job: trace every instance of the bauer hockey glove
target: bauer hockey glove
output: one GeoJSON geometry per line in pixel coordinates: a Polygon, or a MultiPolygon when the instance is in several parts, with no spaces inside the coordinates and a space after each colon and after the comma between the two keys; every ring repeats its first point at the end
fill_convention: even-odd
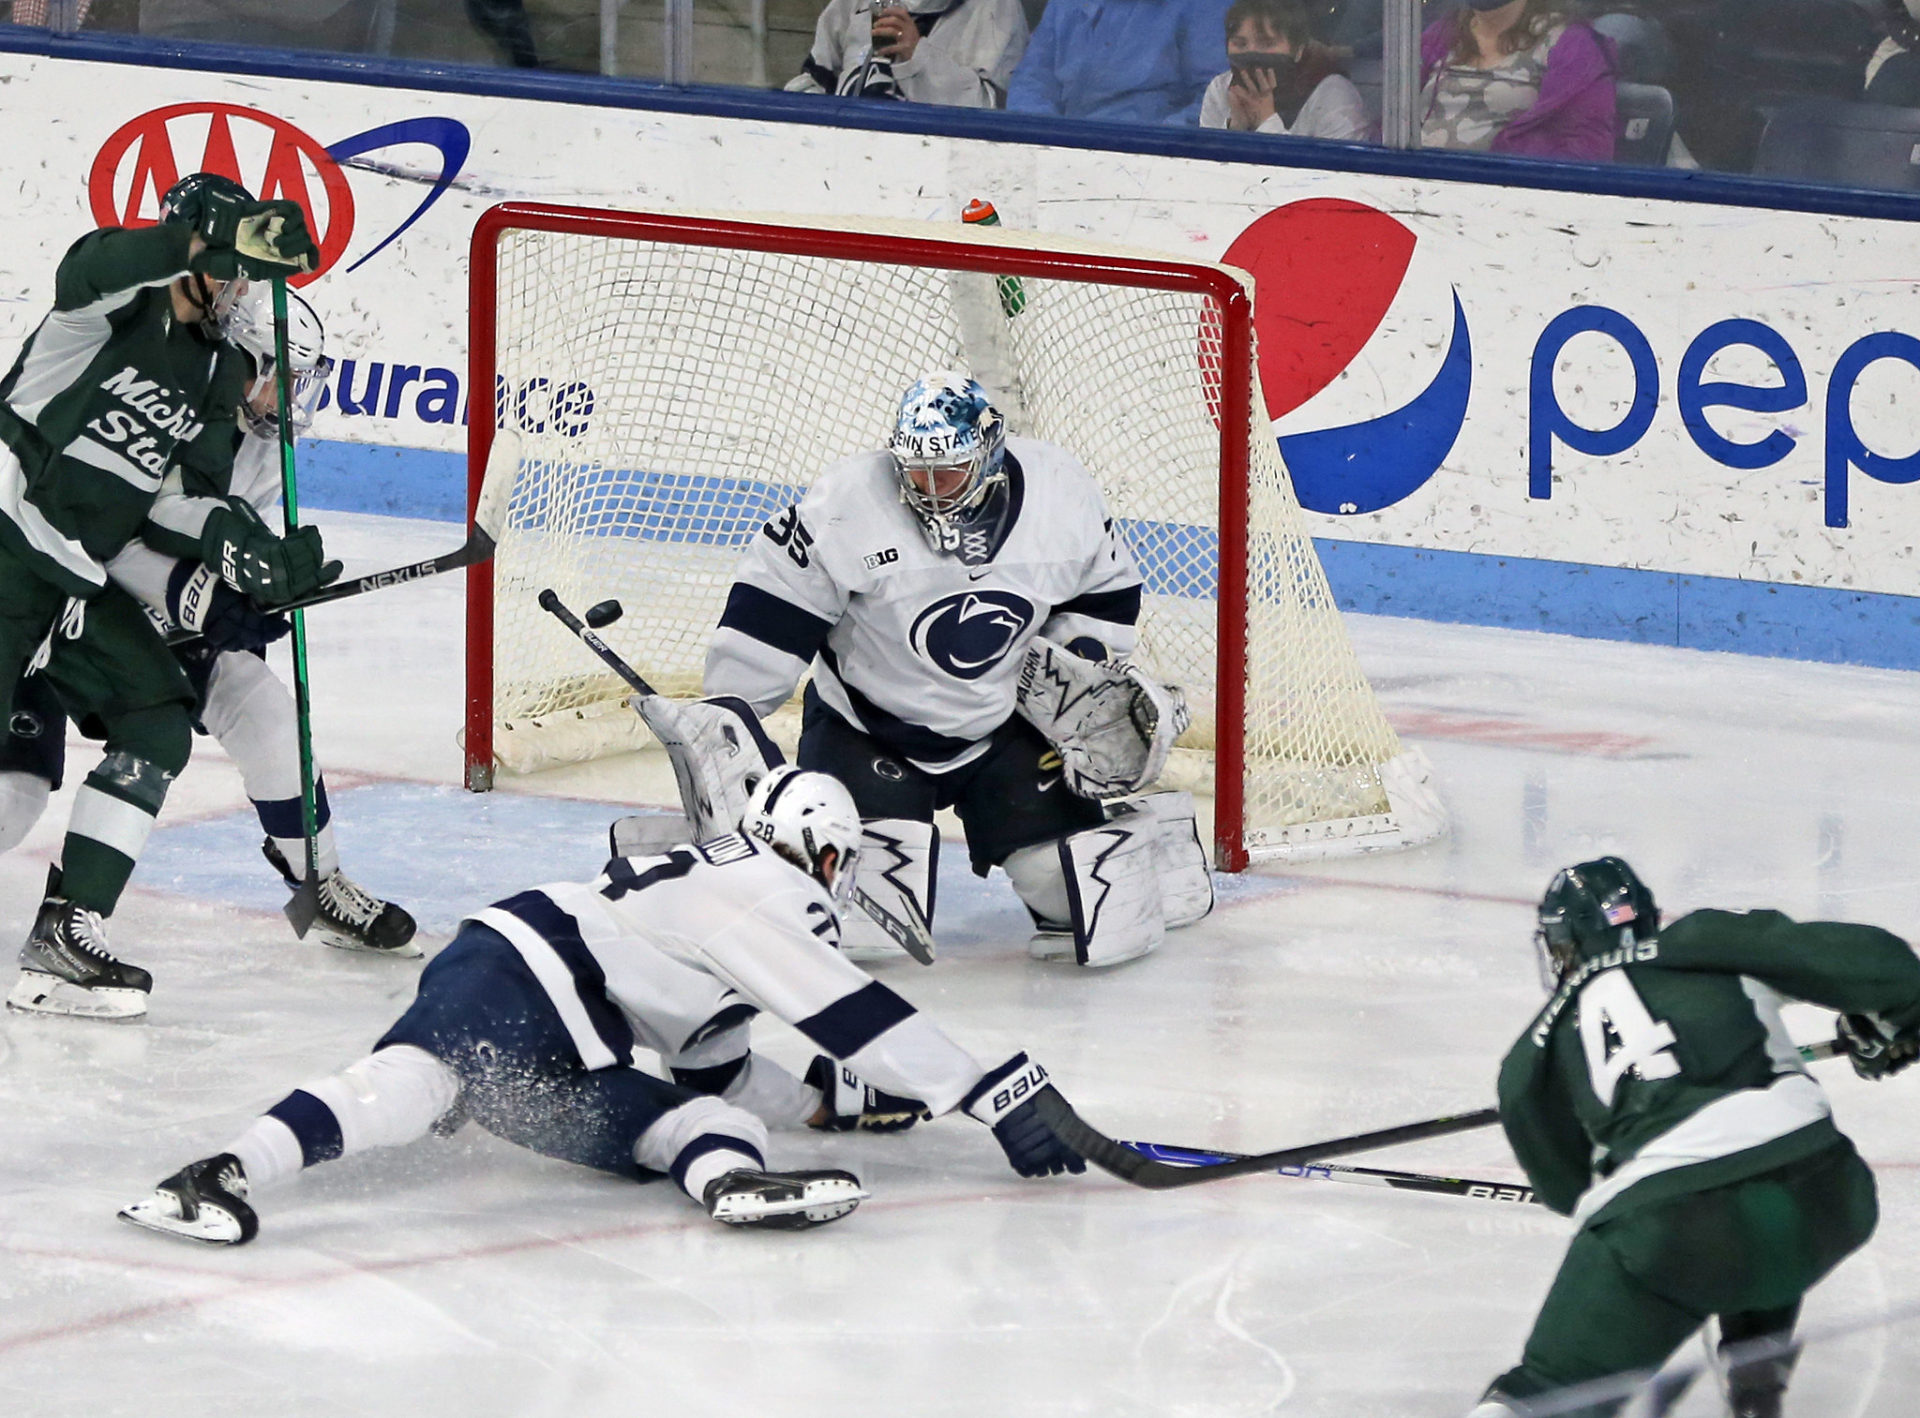
{"type": "Polygon", "coordinates": [[[292,626],[285,616],[262,610],[247,596],[227,585],[213,567],[182,561],[170,576],[166,599],[170,620],[182,629],[199,633],[210,648],[217,651],[257,652],[288,634],[292,626]]]}
{"type": "Polygon", "coordinates": [[[341,575],[342,562],[325,560],[320,533],[316,527],[302,526],[283,538],[273,535],[245,499],[234,498],[207,516],[201,539],[201,561],[217,570],[226,584],[270,606],[293,601],[331,583],[341,575]]]}
{"type": "Polygon", "coordinates": [[[1052,1088],[1045,1070],[1022,1052],[987,1073],[962,1101],[962,1108],[973,1117],[989,1125],[1015,1171],[1026,1177],[1039,1177],[1063,1172],[1084,1173],[1087,1163],[1041,1119],[1033,1105],[1035,1095],[1052,1088]]]}
{"type": "Polygon", "coordinates": [[[287,200],[247,202],[230,193],[206,191],[196,229],[208,247],[193,263],[194,269],[223,282],[239,277],[262,280],[311,272],[317,268],[319,254],[298,204],[287,200]]]}
{"type": "Polygon", "coordinates": [[[1864,1079],[1877,1081],[1895,1074],[1920,1058],[1920,1032],[1896,1030],[1875,1014],[1848,1014],[1840,1016],[1837,1026],[1836,1042],[1848,1056],[1857,1075],[1864,1079]]]}
{"type": "Polygon", "coordinates": [[[880,1132],[904,1131],[928,1115],[925,1102],[873,1088],[831,1056],[816,1055],[805,1075],[805,1084],[820,1091],[827,1117],[811,1126],[828,1131],[866,1130],[880,1132]]]}

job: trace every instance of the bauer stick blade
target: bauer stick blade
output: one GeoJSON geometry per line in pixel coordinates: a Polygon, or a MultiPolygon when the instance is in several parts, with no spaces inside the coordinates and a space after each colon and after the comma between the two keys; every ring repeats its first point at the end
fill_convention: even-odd
{"type": "Polygon", "coordinates": [[[1033,1100],[1038,1115],[1061,1139],[1095,1165],[1130,1184],[1148,1189],[1171,1189],[1257,1173],[1343,1155],[1490,1126],[1500,1121],[1497,1109],[1484,1109],[1240,1158],[1213,1165],[1183,1166],[1154,1161],[1088,1125],[1055,1090],[1042,1090],[1033,1100]]]}
{"type": "MultiPolygon", "coordinates": [[[[1309,1180],[1332,1181],[1509,1203],[1541,1204],[1530,1186],[1522,1183],[1460,1178],[1320,1162],[1279,1165],[1271,1169],[1275,1174],[1309,1180]]],[[[1153,1160],[1179,1166],[1206,1167],[1242,1159],[1243,1154],[1149,1142],[1125,1141],[1120,1144],[1153,1160]]]]}

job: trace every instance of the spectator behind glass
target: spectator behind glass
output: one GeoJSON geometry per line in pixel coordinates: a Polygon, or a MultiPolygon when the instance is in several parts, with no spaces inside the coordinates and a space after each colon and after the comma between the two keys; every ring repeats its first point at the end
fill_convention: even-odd
{"type": "Polygon", "coordinates": [[[1019,0],[912,0],[882,5],[879,0],[830,0],[817,21],[815,39],[799,75],[784,86],[790,91],[905,100],[923,103],[990,108],[1002,106],[1011,73],[1027,46],[1030,31],[1019,0]]]}
{"type": "Polygon", "coordinates": [[[1920,0],[1884,0],[1889,35],[1872,56],[1865,72],[1865,99],[1869,102],[1907,108],[1920,108],[1920,0]]]}
{"type": "Polygon", "coordinates": [[[1006,107],[1015,112],[1124,122],[1192,125],[1197,122],[1202,92],[1226,62],[1222,34],[1228,0],[1051,0],[1011,81],[1006,107]]]}
{"type": "Polygon", "coordinates": [[[1204,127],[1362,142],[1371,137],[1373,126],[1360,91],[1345,75],[1334,50],[1311,39],[1308,13],[1301,0],[1234,0],[1225,17],[1228,71],[1215,77],[1204,92],[1198,121],[1204,127]]]}
{"type": "Polygon", "coordinates": [[[378,0],[139,0],[139,27],[141,35],[177,39],[210,41],[286,49],[334,52],[387,52],[391,45],[395,8],[378,0]]]}
{"type": "Polygon", "coordinates": [[[1420,137],[1422,147],[1474,150],[1604,163],[1614,158],[1616,129],[1613,44],[1584,21],[1572,18],[1558,0],[1465,0],[1465,4],[1429,25],[1421,40],[1423,122],[1420,137]]]}

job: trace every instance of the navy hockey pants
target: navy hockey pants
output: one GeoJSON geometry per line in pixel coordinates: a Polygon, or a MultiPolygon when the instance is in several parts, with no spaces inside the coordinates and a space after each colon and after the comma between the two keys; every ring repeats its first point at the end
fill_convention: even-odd
{"type": "Polygon", "coordinates": [[[488,926],[466,921],[452,942],[423,969],[415,1001],[375,1047],[409,1044],[428,1051],[451,1067],[461,1080],[461,1105],[477,1123],[501,1138],[547,1156],[642,1181],[661,1175],[635,1163],[634,1143],[660,1116],[700,1095],[627,1066],[587,1070],[550,999],[510,942],[488,926]]]}

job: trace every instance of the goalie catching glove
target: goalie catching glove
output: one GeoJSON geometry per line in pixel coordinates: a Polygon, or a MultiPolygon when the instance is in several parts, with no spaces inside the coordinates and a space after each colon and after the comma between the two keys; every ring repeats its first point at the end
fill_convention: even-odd
{"type": "Polygon", "coordinates": [[[269,606],[284,604],[308,595],[339,578],[343,563],[325,560],[320,531],[311,525],[297,528],[283,538],[269,531],[250,502],[234,497],[208,515],[201,534],[200,559],[233,588],[269,606]]]}
{"type": "Polygon", "coordinates": [[[1135,664],[1088,660],[1045,638],[1036,637],[1027,648],[1016,691],[1016,711],[1037,729],[1060,754],[1066,786],[1081,798],[1100,799],[1136,792],[1157,780],[1176,740],[1192,720],[1181,689],[1160,685],[1135,664]]]}
{"type": "Polygon", "coordinates": [[[863,1130],[881,1132],[904,1131],[928,1116],[926,1105],[917,1099],[891,1094],[867,1084],[840,1062],[825,1054],[816,1056],[805,1074],[805,1084],[821,1092],[824,1117],[810,1126],[827,1131],[863,1130]]]}
{"type": "Polygon", "coordinates": [[[1015,1171],[1025,1177],[1039,1177],[1065,1172],[1084,1173],[1087,1163],[1042,1120],[1032,1102],[1036,1096],[1052,1087],[1045,1069],[1022,1052],[986,1073],[960,1104],[969,1115],[989,1125],[1015,1171]]]}

